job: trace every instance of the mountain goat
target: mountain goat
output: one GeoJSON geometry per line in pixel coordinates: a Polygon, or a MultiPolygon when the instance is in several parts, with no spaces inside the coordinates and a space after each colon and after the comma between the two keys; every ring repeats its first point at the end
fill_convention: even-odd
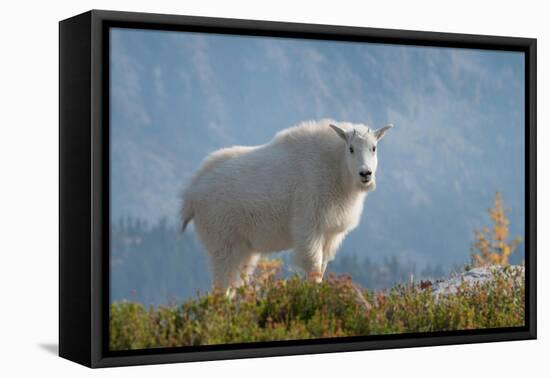
{"type": "Polygon", "coordinates": [[[253,271],[260,255],[273,252],[294,249],[294,262],[315,282],[321,281],[329,261],[333,259],[338,248],[345,236],[358,225],[367,193],[376,188],[377,144],[392,124],[373,131],[365,125],[323,120],[317,122],[309,121],[278,132],[269,143],[258,146],[236,146],[215,151],[206,158],[183,193],[183,204],[181,210],[183,231],[192,218],[199,237],[209,254],[215,286],[223,288],[240,285],[253,271]]]}

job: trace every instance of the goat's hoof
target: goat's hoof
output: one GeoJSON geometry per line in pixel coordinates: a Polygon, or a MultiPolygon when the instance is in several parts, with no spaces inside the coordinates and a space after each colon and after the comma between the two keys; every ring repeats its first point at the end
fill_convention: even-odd
{"type": "Polygon", "coordinates": [[[236,288],[232,287],[228,287],[225,292],[225,295],[228,299],[233,300],[235,298],[236,294],[236,288]]]}
{"type": "Polygon", "coordinates": [[[322,274],[319,272],[310,272],[308,275],[309,280],[316,283],[321,283],[322,281],[322,274]]]}

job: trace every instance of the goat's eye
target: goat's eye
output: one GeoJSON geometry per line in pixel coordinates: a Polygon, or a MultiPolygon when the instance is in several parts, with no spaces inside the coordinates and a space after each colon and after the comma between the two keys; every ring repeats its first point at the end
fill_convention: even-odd
{"type": "Polygon", "coordinates": [[[373,152],[377,151],[376,150],[376,146],[373,146],[372,149],[373,152]]]}
{"type": "Polygon", "coordinates": [[[354,154],[352,153],[354,153],[354,149],[353,146],[350,146],[349,149],[350,153],[354,154]]]}

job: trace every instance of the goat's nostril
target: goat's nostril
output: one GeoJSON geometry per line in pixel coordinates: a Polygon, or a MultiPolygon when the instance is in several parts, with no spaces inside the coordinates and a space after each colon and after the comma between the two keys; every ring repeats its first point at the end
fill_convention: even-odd
{"type": "Polygon", "coordinates": [[[360,171],[359,174],[362,177],[367,178],[371,176],[372,174],[372,172],[370,171],[360,171]]]}

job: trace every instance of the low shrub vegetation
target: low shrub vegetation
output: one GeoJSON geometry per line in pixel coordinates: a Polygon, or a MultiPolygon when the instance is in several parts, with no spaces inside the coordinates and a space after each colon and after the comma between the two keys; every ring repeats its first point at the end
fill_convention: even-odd
{"type": "Polygon", "coordinates": [[[305,281],[297,276],[285,280],[279,275],[280,261],[262,261],[251,283],[234,290],[233,297],[217,291],[202,294],[179,305],[152,307],[129,301],[120,301],[110,305],[110,349],[117,350],[270,341],[389,334],[524,326],[524,283],[515,276],[519,270],[505,269],[491,280],[482,284],[469,285],[465,283],[461,284],[456,293],[447,295],[433,295],[431,282],[425,282],[396,286],[388,290],[372,291],[357,288],[349,276],[330,276],[320,284],[305,281]]]}

